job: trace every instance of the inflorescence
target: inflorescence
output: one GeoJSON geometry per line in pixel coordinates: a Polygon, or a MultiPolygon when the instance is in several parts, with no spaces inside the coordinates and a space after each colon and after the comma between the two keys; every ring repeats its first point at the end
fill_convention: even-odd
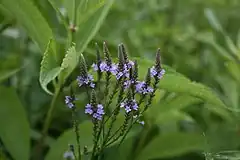
{"type": "MultiPolygon", "coordinates": [[[[161,67],[160,56],[160,50],[157,51],[155,65],[148,69],[147,74],[144,81],[138,80],[139,77],[138,72],[138,65],[137,61],[132,61],[128,59],[125,47],[121,43],[118,47],[118,62],[114,63],[111,58],[105,42],[103,45],[104,60],[101,59],[101,55],[97,45],[97,61],[91,65],[93,72],[97,72],[97,81],[94,81],[94,77],[88,70],[83,55],[80,56],[80,74],[77,78],[77,83],[80,88],[84,87],[88,90],[92,90],[92,94],[89,100],[85,107],[85,114],[91,117],[94,125],[93,129],[94,133],[94,149],[99,148],[98,152],[111,142],[109,139],[112,127],[118,116],[121,112],[121,108],[123,109],[125,117],[124,125],[118,127],[120,127],[121,132],[118,137],[120,137],[127,133],[126,128],[136,123],[144,125],[144,121],[140,120],[144,112],[151,103],[153,97],[154,97],[158,82],[162,78],[166,71],[161,67]],[[111,121],[106,135],[102,130],[106,124],[107,121],[111,121]],[[104,80],[106,80],[104,94],[101,90],[104,80]],[[98,141],[101,133],[103,134],[103,139],[100,145],[98,141]],[[115,97],[116,97],[117,104],[111,107],[115,97]],[[108,85],[115,81],[115,86],[111,87],[108,85]],[[106,79],[102,78],[102,75],[106,75],[106,79]],[[120,92],[117,98],[116,92],[120,92]],[[146,99],[147,104],[144,104],[145,100],[146,99]],[[151,82],[153,78],[155,82],[151,82]],[[116,77],[113,79],[110,77],[116,77]],[[98,92],[94,91],[98,89],[98,92]]],[[[65,102],[69,109],[75,109],[75,96],[65,96],[65,102]]],[[[72,155],[72,153],[68,152],[63,156],[67,157],[72,155]]],[[[93,153],[95,157],[99,153],[93,153]]]]}

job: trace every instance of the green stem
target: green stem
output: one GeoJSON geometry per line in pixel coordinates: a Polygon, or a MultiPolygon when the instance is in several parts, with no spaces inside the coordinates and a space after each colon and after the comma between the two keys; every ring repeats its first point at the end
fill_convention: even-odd
{"type": "Polygon", "coordinates": [[[76,112],[75,107],[72,112],[73,122],[74,131],[76,135],[77,146],[78,150],[78,160],[81,160],[81,152],[80,141],[80,137],[78,125],[79,125],[76,115],[76,112]]]}
{"type": "Polygon", "coordinates": [[[51,103],[50,107],[47,113],[47,116],[45,120],[42,132],[43,134],[43,139],[45,139],[45,137],[47,134],[47,132],[49,128],[52,118],[53,113],[55,106],[56,101],[58,96],[60,92],[60,87],[57,87],[52,100],[51,103]]]}

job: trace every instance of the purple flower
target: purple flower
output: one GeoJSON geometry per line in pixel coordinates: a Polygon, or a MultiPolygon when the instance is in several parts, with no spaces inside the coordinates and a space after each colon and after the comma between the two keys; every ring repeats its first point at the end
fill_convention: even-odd
{"type": "Polygon", "coordinates": [[[144,82],[138,81],[136,85],[135,84],[136,89],[136,93],[137,92],[141,94],[145,94],[154,92],[153,91],[153,88],[149,86],[147,86],[146,82],[142,81],[144,82]]]}
{"type": "Polygon", "coordinates": [[[163,69],[162,68],[160,72],[157,72],[157,71],[154,66],[153,66],[150,71],[151,73],[151,77],[158,77],[156,78],[161,79],[165,73],[165,70],[163,69]]]}
{"type": "Polygon", "coordinates": [[[74,107],[73,100],[74,102],[75,98],[70,96],[65,96],[65,103],[68,107],[68,108],[72,109],[74,107]]]}
{"type": "Polygon", "coordinates": [[[118,72],[118,65],[114,64],[112,64],[110,70],[110,72],[114,75],[116,75],[118,72]]]}
{"type": "Polygon", "coordinates": [[[92,88],[96,87],[95,86],[95,85],[92,81],[94,80],[92,75],[88,74],[87,76],[78,76],[77,79],[79,87],[80,87],[85,84],[90,86],[92,88]]]}
{"type": "Polygon", "coordinates": [[[110,68],[107,64],[106,62],[101,62],[100,67],[100,71],[103,72],[105,71],[109,71],[109,67],[110,68]]]}
{"type": "Polygon", "coordinates": [[[128,113],[132,111],[133,110],[137,111],[138,109],[138,103],[137,105],[136,100],[132,99],[134,100],[129,100],[125,102],[122,102],[120,106],[120,107],[125,109],[126,113],[128,113]]]}
{"type": "Polygon", "coordinates": [[[98,70],[98,65],[94,63],[92,65],[93,70],[96,71],[98,70]]]}
{"type": "Polygon", "coordinates": [[[92,108],[91,104],[87,104],[85,107],[85,113],[91,115],[93,114],[93,108],[92,110],[93,106],[92,108]]]}
{"type": "Polygon", "coordinates": [[[123,72],[118,72],[116,76],[117,80],[118,80],[124,75],[123,72]]]}
{"type": "Polygon", "coordinates": [[[98,120],[102,120],[102,116],[105,114],[104,109],[102,104],[98,104],[97,107],[93,107],[91,104],[87,104],[85,107],[85,113],[91,115],[92,115],[92,117],[98,120]]]}
{"type": "Polygon", "coordinates": [[[129,60],[127,64],[128,69],[132,68],[134,66],[134,62],[130,60],[129,60]]]}
{"type": "Polygon", "coordinates": [[[132,82],[131,80],[126,80],[124,83],[124,89],[128,89],[130,86],[132,82]]]}

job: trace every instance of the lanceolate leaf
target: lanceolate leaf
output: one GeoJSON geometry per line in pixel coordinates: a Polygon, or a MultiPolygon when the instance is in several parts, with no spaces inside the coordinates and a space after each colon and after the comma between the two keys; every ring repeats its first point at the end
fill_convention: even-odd
{"type": "Polygon", "coordinates": [[[205,146],[205,141],[203,136],[195,133],[185,133],[177,132],[175,133],[171,133],[161,134],[152,140],[139,154],[138,159],[140,160],[144,160],[158,158],[172,157],[180,155],[188,152],[195,151],[203,150],[205,146]]]}
{"type": "Polygon", "coordinates": [[[77,34],[77,38],[76,43],[77,51],[79,51],[79,54],[83,52],[86,48],[91,39],[93,38],[99,29],[105,18],[114,1],[115,0],[106,0],[105,5],[97,9],[97,11],[93,14],[87,18],[87,20],[79,24],[79,28],[77,34]]]}
{"type": "Polygon", "coordinates": [[[42,87],[48,94],[52,94],[52,92],[48,90],[47,85],[59,75],[62,69],[59,65],[58,67],[56,60],[55,60],[53,51],[50,49],[52,44],[52,40],[50,40],[47,46],[47,48],[45,52],[44,53],[43,58],[41,63],[40,74],[39,80],[42,87]]]}
{"type": "Polygon", "coordinates": [[[15,160],[25,160],[29,159],[30,147],[30,128],[25,110],[21,104],[16,92],[13,88],[8,88],[1,86],[0,87],[0,120],[0,139],[3,141],[4,145],[9,152],[13,158],[15,160]]]}
{"type": "MultiPolygon", "coordinates": [[[[65,131],[50,147],[50,149],[47,155],[45,160],[58,160],[62,159],[64,152],[68,150],[68,145],[70,144],[74,144],[72,145],[76,146],[76,141],[75,132],[72,130],[74,129],[72,129],[65,131]]],[[[87,147],[90,152],[93,146],[92,145],[92,122],[90,121],[86,121],[79,125],[80,140],[82,151],[84,146],[88,146],[87,147]]]]}
{"type": "Polygon", "coordinates": [[[54,37],[51,29],[46,21],[41,14],[38,9],[34,4],[32,0],[1,0],[1,4],[5,7],[5,9],[9,10],[12,15],[25,29],[28,33],[31,38],[36,42],[42,52],[44,51],[50,38],[54,37]]]}

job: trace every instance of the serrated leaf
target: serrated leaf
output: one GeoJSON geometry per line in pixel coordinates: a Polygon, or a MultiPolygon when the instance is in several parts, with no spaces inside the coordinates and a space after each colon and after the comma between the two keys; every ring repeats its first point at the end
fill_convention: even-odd
{"type": "Polygon", "coordinates": [[[77,36],[76,42],[77,52],[78,50],[80,55],[86,48],[88,44],[95,35],[99,29],[111,7],[114,1],[115,0],[106,0],[105,4],[101,7],[97,9],[95,13],[90,16],[89,17],[87,20],[79,24],[78,33],[77,31],[76,38],[77,36]]]}
{"type": "Polygon", "coordinates": [[[65,56],[61,65],[61,69],[62,71],[60,75],[61,78],[60,79],[64,81],[71,73],[75,68],[77,65],[79,61],[79,56],[77,54],[75,47],[75,45],[74,45],[70,47],[65,55],[65,56]]]}
{"type": "Polygon", "coordinates": [[[12,17],[18,21],[25,29],[28,33],[28,34],[37,44],[43,53],[45,49],[50,38],[54,37],[54,36],[51,29],[46,21],[43,17],[38,9],[31,0],[1,0],[1,4],[8,10],[12,13],[12,17]]]}
{"type": "Polygon", "coordinates": [[[52,50],[51,49],[52,40],[50,40],[47,46],[46,51],[45,51],[41,62],[40,75],[39,79],[41,87],[49,94],[52,95],[52,92],[48,90],[47,85],[59,75],[62,69],[59,65],[58,67],[56,60],[54,58],[54,54],[52,50]]]}
{"type": "Polygon", "coordinates": [[[17,160],[29,159],[30,147],[30,127],[29,123],[27,119],[27,115],[14,89],[1,86],[0,87],[0,111],[1,109],[0,116],[0,137],[6,148],[14,159],[17,160]]]}
{"type": "MultiPolygon", "coordinates": [[[[50,149],[47,155],[45,160],[58,160],[63,159],[63,156],[64,152],[68,150],[68,145],[70,144],[74,144],[72,145],[76,146],[76,140],[75,133],[73,129],[72,129],[65,131],[50,147],[50,149]]],[[[80,144],[83,152],[83,147],[86,146],[87,146],[88,150],[91,151],[93,146],[92,135],[92,122],[90,121],[85,121],[79,125],[80,140],[80,144]]]]}
{"type": "Polygon", "coordinates": [[[188,152],[195,151],[203,150],[205,146],[205,141],[203,136],[195,133],[187,133],[175,132],[177,133],[173,133],[161,134],[153,139],[139,154],[137,159],[140,160],[144,160],[158,158],[162,158],[178,156],[184,154],[188,152]]]}

